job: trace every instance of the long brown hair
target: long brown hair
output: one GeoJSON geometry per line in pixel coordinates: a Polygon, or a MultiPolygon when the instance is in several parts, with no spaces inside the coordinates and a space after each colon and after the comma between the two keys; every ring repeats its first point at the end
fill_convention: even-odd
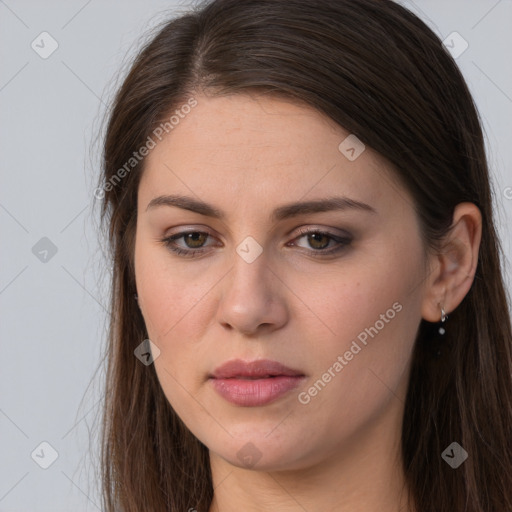
{"type": "Polygon", "coordinates": [[[101,458],[104,508],[107,512],[208,511],[213,494],[208,449],[192,435],[166,400],[152,365],[144,366],[134,355],[134,350],[148,335],[134,296],[135,286],[133,258],[138,186],[145,160],[129,161],[161,124],[201,90],[213,95],[256,92],[280,95],[315,107],[392,162],[397,177],[412,195],[427,249],[436,252],[450,227],[455,205],[470,201],[479,207],[484,222],[478,265],[473,285],[459,307],[451,314],[440,359],[430,351],[431,325],[422,319],[416,339],[402,429],[403,468],[417,512],[512,512],[512,338],[508,302],[502,276],[502,252],[494,225],[490,182],[480,118],[463,76],[437,36],[423,22],[405,8],[389,0],[215,0],[204,3],[157,28],[155,35],[141,49],[116,95],[109,115],[105,137],[101,183],[101,220],[108,240],[113,266],[101,458]],[[440,455],[455,440],[470,456],[458,469],[452,469],[440,455]]]}

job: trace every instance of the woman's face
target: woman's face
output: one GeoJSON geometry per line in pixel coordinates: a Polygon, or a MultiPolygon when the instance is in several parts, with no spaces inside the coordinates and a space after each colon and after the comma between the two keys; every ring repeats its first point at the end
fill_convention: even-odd
{"type": "Polygon", "coordinates": [[[136,287],[150,340],[161,350],[154,363],[161,386],[172,407],[191,431],[213,454],[236,466],[269,469],[300,468],[346,454],[363,442],[377,453],[381,445],[398,440],[414,339],[419,325],[424,294],[424,251],[412,199],[393,177],[385,160],[345,131],[314,109],[274,98],[238,95],[216,98],[196,96],[197,103],[149,153],[139,188],[135,253],[136,287]],[[232,359],[247,362],[271,360],[287,367],[291,373],[272,365],[255,368],[235,366],[224,375],[215,370],[232,359]],[[320,206],[337,197],[337,208],[301,207],[297,204],[320,201],[320,206]],[[189,201],[181,207],[166,199],[154,200],[162,196],[179,196],[189,201]]]}

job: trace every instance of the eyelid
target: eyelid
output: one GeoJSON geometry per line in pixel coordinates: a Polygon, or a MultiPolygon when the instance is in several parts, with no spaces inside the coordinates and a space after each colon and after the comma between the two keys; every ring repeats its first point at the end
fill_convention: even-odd
{"type": "Polygon", "coordinates": [[[197,233],[206,234],[213,238],[219,238],[215,235],[214,235],[212,230],[208,227],[199,225],[200,226],[179,226],[176,231],[170,233],[165,235],[165,238],[170,238],[175,236],[179,238],[180,235],[185,235],[189,233],[197,233]]]}
{"type": "Polygon", "coordinates": [[[353,237],[349,232],[341,230],[338,232],[333,232],[333,228],[328,228],[320,226],[310,225],[306,225],[304,226],[300,226],[296,229],[298,229],[298,234],[294,238],[305,234],[316,233],[320,233],[325,234],[334,238],[343,239],[352,239],[353,237]]]}

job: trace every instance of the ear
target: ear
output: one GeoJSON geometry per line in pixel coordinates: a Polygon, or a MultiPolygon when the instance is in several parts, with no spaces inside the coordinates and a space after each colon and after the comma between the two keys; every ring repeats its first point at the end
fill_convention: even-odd
{"type": "Polygon", "coordinates": [[[422,318],[430,322],[438,322],[441,318],[441,306],[447,314],[456,309],[469,291],[473,283],[478,261],[478,257],[482,231],[482,217],[479,208],[473,203],[465,202],[457,205],[454,211],[452,225],[449,232],[444,240],[443,248],[440,253],[431,256],[430,263],[431,272],[427,281],[422,306],[422,318]]]}

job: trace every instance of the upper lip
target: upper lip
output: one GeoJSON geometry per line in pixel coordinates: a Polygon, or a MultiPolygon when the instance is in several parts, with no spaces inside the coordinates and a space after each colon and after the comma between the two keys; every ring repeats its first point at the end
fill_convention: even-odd
{"type": "Polygon", "coordinates": [[[289,368],[282,364],[276,361],[265,359],[246,362],[240,359],[235,359],[227,362],[216,368],[209,377],[218,379],[240,377],[249,377],[262,378],[272,376],[305,376],[302,372],[289,368]]]}

